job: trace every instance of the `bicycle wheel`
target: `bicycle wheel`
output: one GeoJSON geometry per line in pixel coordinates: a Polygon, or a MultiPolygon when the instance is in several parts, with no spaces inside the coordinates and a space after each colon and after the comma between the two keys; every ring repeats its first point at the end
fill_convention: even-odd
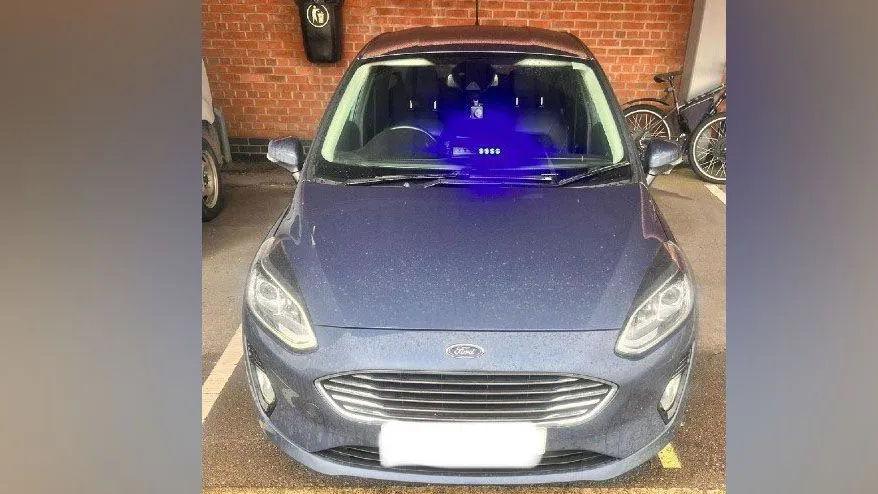
{"type": "Polygon", "coordinates": [[[689,144],[689,160],[695,173],[703,180],[713,183],[726,183],[726,113],[722,112],[714,115],[702,122],[695,130],[689,144]]]}
{"type": "Polygon", "coordinates": [[[666,113],[664,110],[656,106],[647,104],[633,105],[623,110],[623,114],[630,134],[641,150],[645,148],[647,142],[651,139],[656,138],[671,139],[672,131],[667,119],[662,120],[666,113]]]}

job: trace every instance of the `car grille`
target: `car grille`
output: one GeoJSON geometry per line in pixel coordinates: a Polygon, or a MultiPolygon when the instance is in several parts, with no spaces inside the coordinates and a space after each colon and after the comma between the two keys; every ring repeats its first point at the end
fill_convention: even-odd
{"type": "Polygon", "coordinates": [[[448,469],[431,467],[415,466],[396,467],[386,468],[381,466],[378,449],[373,447],[357,446],[345,446],[320,451],[315,454],[329,460],[359,467],[392,471],[417,473],[488,475],[503,474],[540,474],[578,470],[598,466],[608,462],[616,460],[616,458],[598,453],[582,450],[547,451],[537,466],[529,469],[448,469]]]}
{"type": "Polygon", "coordinates": [[[359,418],[378,420],[475,421],[523,421],[541,423],[580,421],[588,417],[611,397],[615,388],[613,384],[584,377],[557,374],[505,373],[449,373],[376,371],[351,373],[318,379],[317,385],[337,408],[359,418]]]}

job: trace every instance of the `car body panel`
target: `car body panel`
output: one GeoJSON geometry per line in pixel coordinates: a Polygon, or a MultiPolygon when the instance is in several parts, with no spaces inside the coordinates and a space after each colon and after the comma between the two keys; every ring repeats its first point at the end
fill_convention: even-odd
{"type": "MultiPolygon", "coordinates": [[[[676,333],[643,358],[635,360],[619,357],[613,351],[618,332],[608,331],[499,332],[387,330],[322,327],[316,329],[319,350],[311,353],[296,353],[285,347],[273,336],[261,330],[258,321],[245,309],[243,323],[245,344],[256,353],[278,391],[278,402],[270,418],[257,409],[267,433],[283,448],[298,460],[324,473],[424,482],[474,482],[472,478],[444,474],[424,477],[414,474],[339,466],[314,455],[318,451],[340,446],[377,445],[380,423],[352,419],[334,407],[314,383],[319,378],[347,371],[382,370],[431,370],[460,372],[471,371],[487,372],[498,371],[557,372],[560,367],[567,373],[598,378],[617,385],[617,392],[598,414],[580,423],[547,427],[547,450],[584,449],[619,458],[617,468],[631,469],[652,456],[670,440],[676,422],[665,424],[656,407],[666,382],[677,370],[681,361],[691,352],[695,337],[693,313],[676,333]],[[473,359],[454,359],[445,354],[446,347],[460,343],[475,344],[485,349],[484,355],[473,359]],[[637,453],[651,446],[655,450],[643,458],[637,453]]],[[[548,476],[523,473],[520,478],[513,476],[479,477],[478,483],[529,483],[606,478],[613,469],[599,468],[548,476]]],[[[688,368],[681,390],[685,401],[689,374],[688,368]]]]}
{"type": "MultiPolygon", "coordinates": [[[[319,126],[289,208],[271,233],[280,241],[271,254],[272,267],[305,306],[317,340],[316,350],[294,352],[256,320],[245,302],[242,321],[247,369],[258,360],[275,389],[278,401],[268,415],[259,407],[253,377],[247,378],[261,426],[268,437],[292,458],[321,473],[400,481],[460,484],[521,484],[608,479],[631,470],[651,458],[670,441],[683,416],[694,352],[697,306],[672,334],[637,359],[616,355],[615,346],[626,319],[656,281],[656,274],[673,268],[664,252],[673,238],[645,185],[641,159],[628,133],[622,136],[633,177],[629,183],[594,187],[421,187],[419,183],[357,186],[322,183],[315,171],[330,118],[352,73],[366,59],[446,50],[531,53],[544,51],[585,62],[591,52],[575,37],[536,30],[472,27],[458,40],[443,28],[427,28],[381,36],[367,46],[345,74],[319,126]],[[586,450],[618,458],[602,465],[549,473],[521,471],[485,474],[456,471],[429,473],[363,467],[324,458],[319,451],[342,446],[377,447],[381,421],[358,418],[337,408],[317,386],[316,380],[348,371],[556,373],[589,377],[616,385],[610,400],[582,421],[547,425],[547,451],[586,450]],[[670,378],[680,371],[684,369],[676,412],[667,423],[657,404],[670,378]],[[473,345],[485,351],[474,358],[453,358],[445,352],[454,345],[473,345]],[[542,46],[525,46],[524,39],[540,39],[542,46]]],[[[598,63],[589,59],[609,99],[614,120],[624,126],[620,108],[598,63]]],[[[688,269],[682,259],[673,260],[679,269],[688,269]]]]}
{"type": "Polygon", "coordinates": [[[593,54],[581,40],[569,33],[525,26],[490,26],[455,25],[451,26],[421,27],[385,32],[369,41],[360,51],[357,58],[366,60],[394,54],[446,51],[467,51],[492,52],[504,51],[557,53],[584,59],[593,58],[593,54]]]}
{"type": "Polygon", "coordinates": [[[299,288],[313,324],[326,326],[447,330],[601,330],[622,328],[643,276],[666,238],[647,192],[637,184],[605,187],[556,188],[516,187],[485,192],[466,187],[337,186],[302,182],[294,200],[290,221],[279,231],[292,269],[290,282],[299,288]]]}

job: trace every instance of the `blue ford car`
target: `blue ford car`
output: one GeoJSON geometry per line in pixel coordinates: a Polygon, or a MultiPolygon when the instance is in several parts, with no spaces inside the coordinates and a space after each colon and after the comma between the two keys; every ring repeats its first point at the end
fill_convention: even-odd
{"type": "Polygon", "coordinates": [[[413,29],[381,35],[366,45],[349,68],[333,96],[307,155],[293,137],[270,142],[269,158],[294,172],[299,180],[290,205],[257,252],[246,286],[243,324],[249,384],[263,431],[289,456],[320,473],[392,480],[437,483],[515,484],[608,479],[643,464],[670,441],[681,418],[691,371],[695,333],[695,289],[689,267],[646,187],[650,176],[670,170],[681,158],[680,148],[667,141],[650,141],[642,155],[626,133],[618,104],[598,62],[582,42],[570,34],[531,28],[476,26],[413,29]]]}

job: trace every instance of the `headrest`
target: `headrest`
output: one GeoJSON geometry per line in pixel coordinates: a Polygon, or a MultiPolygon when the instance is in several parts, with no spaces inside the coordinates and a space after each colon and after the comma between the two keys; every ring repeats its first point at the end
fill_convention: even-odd
{"type": "Polygon", "coordinates": [[[539,91],[539,81],[535,71],[516,69],[511,75],[513,90],[515,96],[520,97],[532,98],[536,96],[539,91]]]}
{"type": "Polygon", "coordinates": [[[554,81],[548,80],[544,77],[540,77],[538,72],[534,70],[528,70],[516,69],[511,75],[513,90],[517,106],[537,106],[543,108],[557,108],[561,107],[561,95],[557,86],[553,84],[554,81]]]}
{"type": "Polygon", "coordinates": [[[452,69],[451,76],[456,87],[470,91],[483,91],[495,83],[495,72],[493,68],[489,63],[481,62],[466,61],[458,64],[452,69]]]}
{"type": "Polygon", "coordinates": [[[436,70],[432,67],[412,67],[410,74],[409,83],[407,87],[410,96],[415,99],[422,100],[432,100],[439,96],[439,82],[436,70]]]}

